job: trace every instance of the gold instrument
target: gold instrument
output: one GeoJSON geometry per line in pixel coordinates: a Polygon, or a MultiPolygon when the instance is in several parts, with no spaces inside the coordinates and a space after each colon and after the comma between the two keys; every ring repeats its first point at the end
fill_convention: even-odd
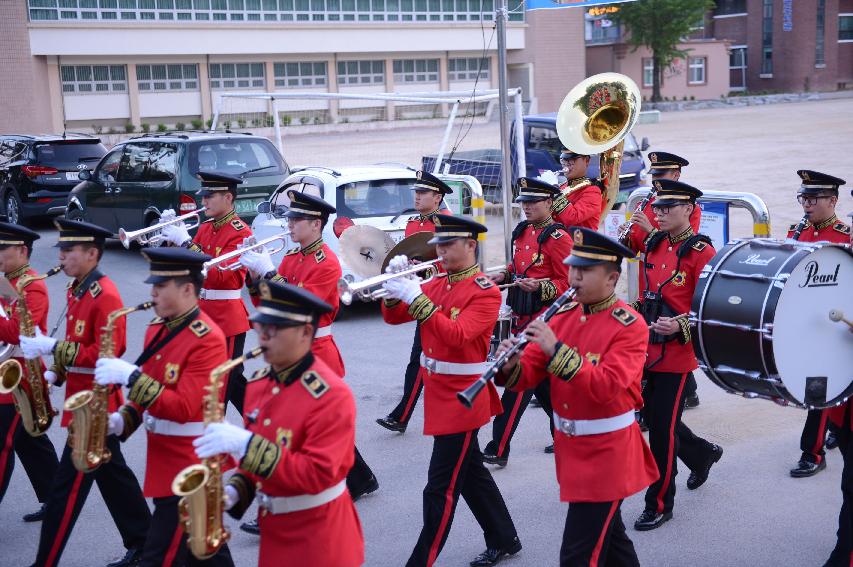
{"type": "Polygon", "coordinates": [[[605,186],[606,205],[600,219],[600,223],[613,206],[619,191],[619,179],[625,138],[637,122],[641,105],[640,91],[635,83],[627,76],[616,73],[601,73],[588,78],[577,85],[567,94],[559,109],[556,120],[556,128],[559,139],[566,148],[583,155],[600,154],[600,177],[605,186]]]}
{"type": "Polygon", "coordinates": [[[253,237],[247,238],[243,246],[229,252],[216,257],[208,261],[203,264],[202,274],[205,278],[210,270],[215,267],[222,271],[235,271],[241,269],[243,266],[239,260],[230,264],[227,263],[235,258],[239,258],[244,252],[256,250],[263,248],[267,245],[279,240],[281,244],[272,249],[266,251],[271,255],[278,253],[286,246],[286,238],[291,232],[286,231],[257,242],[253,237]]]}
{"type": "Polygon", "coordinates": [[[392,259],[398,255],[405,255],[411,260],[415,260],[422,262],[433,260],[437,258],[436,246],[428,243],[434,236],[434,232],[421,231],[413,234],[401,240],[388,252],[383,261],[381,267],[380,274],[385,273],[385,270],[392,259]]]}
{"type": "MultiPolygon", "coordinates": [[[[192,554],[199,559],[212,557],[231,536],[223,523],[224,501],[224,487],[222,481],[222,472],[223,454],[202,460],[201,464],[191,465],[180,471],[171,484],[174,495],[180,496],[179,507],[180,522],[188,536],[187,544],[192,554]]],[[[220,401],[220,393],[224,385],[223,378],[229,375],[232,369],[246,361],[261,355],[265,351],[265,347],[258,347],[240,357],[228,361],[218,366],[211,372],[209,384],[204,399],[204,421],[205,427],[211,423],[224,421],[225,405],[220,401]]]]}
{"type": "Polygon", "coordinates": [[[167,221],[163,221],[153,225],[134,231],[127,232],[121,227],[118,234],[119,239],[126,249],[129,249],[131,244],[135,241],[144,246],[162,244],[163,238],[160,232],[166,226],[194,218],[194,223],[185,225],[188,231],[198,227],[201,222],[201,216],[206,210],[206,206],[196,210],[167,221]]]}
{"type": "Polygon", "coordinates": [[[339,239],[340,256],[350,270],[357,275],[364,278],[379,276],[384,270],[383,262],[395,247],[394,241],[387,232],[371,225],[354,225],[343,231],[339,239]]]}
{"type": "Polygon", "coordinates": [[[383,274],[357,282],[350,282],[343,278],[338,281],[338,290],[340,297],[340,301],[346,305],[350,305],[355,298],[365,301],[377,300],[386,296],[387,292],[381,287],[383,283],[397,278],[415,275],[422,271],[430,272],[421,283],[426,283],[435,277],[437,273],[435,265],[441,262],[441,257],[433,260],[413,265],[401,271],[383,274]]]}
{"type": "MultiPolygon", "coordinates": [[[[25,379],[22,365],[12,357],[4,361],[0,366],[0,393],[13,395],[15,405],[21,416],[23,427],[32,436],[42,436],[50,427],[53,417],[57,414],[50,402],[48,385],[44,380],[41,361],[38,357],[34,359],[25,359],[26,371],[25,379]]],[[[39,276],[22,275],[16,283],[17,300],[15,306],[19,319],[19,333],[24,336],[33,338],[36,334],[36,327],[25,301],[26,286],[35,281],[46,279],[60,272],[62,267],[58,266],[39,276]]]]}
{"type": "MultiPolygon", "coordinates": [[[[63,408],[73,414],[72,421],[69,427],[69,443],[72,462],[78,471],[88,473],[93,471],[103,464],[109,462],[112,454],[106,446],[109,419],[108,404],[110,387],[93,382],[92,389],[78,392],[67,399],[63,408]]],[[[145,302],[136,306],[119,309],[110,313],[100,335],[99,358],[115,358],[114,330],[116,322],[121,318],[136,311],[146,310],[153,306],[153,302],[145,302]]]]}

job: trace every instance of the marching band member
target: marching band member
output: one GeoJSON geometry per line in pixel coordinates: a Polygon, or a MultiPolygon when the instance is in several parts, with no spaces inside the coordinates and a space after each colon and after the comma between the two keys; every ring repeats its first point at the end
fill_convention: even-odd
{"type": "Polygon", "coordinates": [[[600,222],[601,215],[606,205],[606,200],[603,187],[598,180],[590,179],[587,175],[587,171],[590,161],[590,156],[576,153],[568,149],[563,149],[560,155],[560,162],[567,180],[560,188],[561,194],[554,200],[551,213],[555,221],[568,227],[573,226],[583,226],[597,231],[600,222]]]}
{"type": "MultiPolygon", "coordinates": [[[[24,522],[33,522],[41,520],[51,484],[59,463],[55,449],[47,435],[32,436],[23,429],[20,415],[15,408],[13,394],[0,394],[0,503],[5,495],[15,464],[15,454],[20,459],[41,507],[38,511],[23,515],[24,522]]],[[[16,224],[0,222],[0,270],[14,288],[22,275],[37,276],[35,272],[28,263],[32,253],[34,241],[41,237],[38,233],[16,224]]],[[[43,334],[47,329],[48,307],[49,303],[47,287],[43,279],[29,282],[25,288],[25,302],[34,324],[43,334]]],[[[0,341],[9,345],[19,345],[20,325],[19,318],[14,305],[0,296],[0,304],[7,317],[0,319],[0,341]]],[[[28,372],[19,347],[13,350],[13,358],[21,364],[23,372],[28,372]]]]}
{"type": "MultiPolygon", "coordinates": [[[[194,251],[177,248],[152,248],[142,253],[150,263],[150,275],[144,282],[152,284],[151,295],[157,317],[150,323],[146,331],[143,352],[133,364],[119,358],[101,358],[96,362],[95,381],[102,385],[128,386],[128,402],[109,416],[109,433],[125,442],[144,421],[147,432],[147,450],[144,495],[153,499],[154,513],[143,549],[140,566],[182,567],[188,559],[187,538],[179,522],[178,497],[172,493],[172,479],[187,466],[197,464],[192,442],[203,433],[203,401],[212,370],[228,359],[225,336],[210,315],[200,309],[198,296],[204,281],[202,274],[203,263],[212,257],[194,251]]],[[[234,566],[226,543],[213,557],[203,561],[192,559],[192,565],[234,566]]]]}
{"type": "Polygon", "coordinates": [[[269,366],[256,373],[249,382],[246,394],[246,429],[227,423],[210,423],[202,437],[195,441],[197,457],[204,458],[230,452],[240,463],[225,488],[226,506],[233,517],[239,519],[257,497],[260,504],[260,542],[259,567],[270,567],[289,562],[314,567],[356,567],[364,563],[364,545],[361,524],[344,480],[354,461],[355,400],[346,383],[314,351],[314,335],[322,316],[333,312],[333,307],[308,291],[291,284],[262,281],[258,284],[260,304],[251,319],[269,366]]]}
{"type": "MultiPolygon", "coordinates": [[[[434,437],[427,484],[423,492],[423,527],[407,566],[433,566],[446,541],[460,493],[468,504],[484,532],[487,549],[470,563],[474,567],[492,565],[522,549],[514,525],[497,485],[484,465],[477,437],[478,430],[501,410],[495,385],[488,385],[489,396],[481,396],[469,411],[461,408],[455,394],[465,388],[486,369],[485,359],[501,301],[499,289],[480,270],[476,260],[477,236],[487,231],[486,227],[469,219],[438,214],[434,239],[429,242],[435,245],[447,274],[423,284],[417,279],[401,277],[384,283],[389,299],[383,300],[382,312],[386,323],[398,324],[416,320],[420,323],[422,349],[420,374],[424,384],[424,434],[434,437]]],[[[390,270],[395,271],[409,265],[405,255],[391,259],[390,270]]]]}
{"type": "MultiPolygon", "coordinates": [[[[822,241],[845,244],[850,242],[852,228],[837,218],[835,209],[838,202],[839,188],[846,181],[833,176],[810,170],[799,170],[797,173],[803,181],[796,197],[802,207],[807,220],[803,226],[791,225],[786,236],[802,242],[817,242],[822,241]]],[[[802,453],[798,463],[789,471],[792,477],[799,478],[812,476],[826,468],[825,448],[831,449],[837,446],[837,440],[831,430],[827,435],[828,417],[828,410],[812,410],[808,412],[801,436],[800,446],[802,453]]]]}
{"type": "MultiPolygon", "coordinates": [[[[563,225],[554,222],[550,213],[554,198],[559,195],[559,190],[551,184],[536,179],[521,177],[519,181],[519,194],[515,201],[520,203],[526,219],[518,224],[512,234],[513,258],[505,270],[491,277],[492,281],[498,284],[511,282],[516,284],[508,290],[507,302],[516,318],[513,327],[513,332],[517,334],[531,321],[568,288],[568,272],[563,260],[569,255],[572,245],[563,225]]],[[[504,390],[501,400],[504,411],[494,418],[491,440],[483,451],[483,459],[488,463],[506,467],[510,450],[510,442],[534,393],[550,422],[553,412],[550,400],[550,383],[542,380],[535,389],[518,393],[510,389],[504,390]]]]}
{"type": "MultiPolygon", "coordinates": [[[[577,293],[575,301],[562,307],[549,323],[535,320],[524,331],[531,341],[523,354],[510,359],[496,379],[517,392],[533,388],[543,380],[551,381],[551,399],[554,408],[556,473],[560,488],[560,500],[569,503],[559,560],[560,567],[611,565],[639,565],[635,549],[625,530],[621,515],[621,504],[624,499],[648,486],[659,477],[653,457],[634,418],[634,411],[642,406],[641,379],[649,331],[636,312],[615,296],[614,290],[620,274],[622,258],[634,257],[632,251],[606,236],[588,228],[571,228],[574,246],[565,263],[571,266],[570,281],[577,293]]],[[[518,339],[505,340],[498,352],[508,350],[518,339]]]]}
{"type": "MultiPolygon", "coordinates": [[[[414,195],[414,204],[419,214],[409,218],[406,225],[404,237],[409,237],[418,232],[435,232],[435,218],[437,214],[450,214],[450,210],[440,209],[444,196],[452,193],[452,188],[438,178],[426,171],[417,171],[417,180],[412,188],[414,195]]],[[[405,371],[404,390],[401,400],[388,416],[375,420],[381,426],[395,432],[404,433],[422,391],[423,384],[419,377],[421,347],[420,338],[420,327],[417,323],[409,361],[405,371]]]]}
{"type": "MultiPolygon", "coordinates": [[[[20,344],[26,358],[53,354],[54,364],[46,377],[49,382],[55,373],[57,385],[67,381],[65,398],[92,387],[102,330],[110,313],[122,307],[122,302],[115,284],[98,269],[106,238],[113,237],[110,231],[89,223],[60,218],[54,220],[59,232],[59,258],[64,273],[73,279],[67,291],[66,339],[61,341],[39,334],[34,338],[20,337],[20,344]]],[[[57,565],[93,483],[97,482],[99,490],[120,533],[127,552],[124,558],[108,567],[137,565],[151,520],[151,515],[137,480],[125,461],[118,438],[109,435],[106,444],[112,455],[111,459],[90,473],[82,473],[75,468],[71,458],[71,447],[65,444],[45,508],[35,565],[39,567],[52,567],[57,565]]],[[[116,323],[114,339],[117,357],[126,350],[126,328],[123,320],[116,323]]],[[[123,401],[121,390],[115,389],[110,393],[108,411],[116,411],[123,401]]],[[[61,427],[68,427],[72,414],[66,411],[62,413],[61,427]]]]}
{"type": "MultiPolygon", "coordinates": [[[[235,250],[252,234],[250,228],[237,216],[234,205],[237,195],[237,185],[242,184],[242,179],[231,175],[201,171],[195,175],[201,180],[201,188],[196,194],[202,198],[202,206],[206,208],[205,215],[210,219],[200,224],[194,239],[190,236],[184,223],[175,223],[165,226],[161,232],[165,240],[173,244],[215,257],[235,250]]],[[[201,290],[199,306],[225,334],[230,358],[239,357],[244,351],[246,333],[249,329],[248,312],[241,296],[246,274],[246,269],[230,270],[211,269],[208,273],[201,290]]],[[[246,381],[241,364],[231,372],[226,388],[226,397],[241,414],[246,381]]],[[[162,215],[161,222],[175,217],[174,210],[166,210],[162,215]]]]}
{"type": "Polygon", "coordinates": [[[688,490],[695,490],[706,481],[711,467],[722,457],[723,449],[695,435],[681,420],[684,405],[685,387],[689,376],[698,366],[692,345],[689,321],[682,315],[688,313],[700,272],[715,253],[708,236],[695,235],[690,224],[690,216],[702,191],[678,181],[660,180],[653,182],[658,194],[652,208],[661,229],[651,232],[644,242],[643,282],[637,304],[650,329],[647,359],[643,377],[646,381],[643,396],[645,403],[643,415],[649,430],[649,443],[659,470],[659,479],[649,487],[645,497],[645,509],[633,526],[642,531],[656,528],[672,518],[678,457],[692,470],[687,483],[688,490]]]}

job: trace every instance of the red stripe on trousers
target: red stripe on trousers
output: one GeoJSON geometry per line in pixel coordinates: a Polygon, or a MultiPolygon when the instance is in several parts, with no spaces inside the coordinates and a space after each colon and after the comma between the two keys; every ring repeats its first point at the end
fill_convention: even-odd
{"type": "Polygon", "coordinates": [[[0,449],[0,474],[5,474],[7,462],[12,452],[14,436],[17,426],[20,420],[20,414],[16,413],[10,425],[10,428],[4,441],[2,449],[0,449]]]}
{"type": "Polygon", "coordinates": [[[84,476],[82,472],[77,472],[73,485],[68,497],[62,519],[49,554],[44,565],[49,566],[54,565],[54,561],[58,559],[58,555],[67,530],[69,526],[78,495],[80,486],[84,476]]]}
{"type": "Polygon", "coordinates": [[[431,567],[436,559],[443,534],[446,529],[453,508],[454,490],[459,471],[464,460],[471,440],[472,433],[470,430],[466,435],[460,455],[460,457],[454,468],[450,483],[445,494],[445,506],[440,524],[433,542],[430,548],[427,561],[427,567],[431,567]]]}
{"type": "Polygon", "coordinates": [[[518,393],[517,397],[510,414],[508,420],[504,433],[501,438],[496,454],[498,456],[502,456],[513,430],[513,426],[515,419],[520,407],[524,393],[523,391],[518,393]]]}
{"type": "Polygon", "coordinates": [[[600,535],[590,557],[590,567],[597,567],[600,555],[604,542],[608,528],[614,516],[619,504],[619,501],[614,501],[604,524],[600,535]]]}
{"type": "Polygon", "coordinates": [[[674,448],[676,420],[679,408],[679,404],[688,373],[684,373],[680,379],[680,383],[673,408],[669,433],[669,442],[667,454],[667,460],[666,471],[659,491],[657,497],[657,513],[663,513],[664,504],[663,497],[667,490],[672,477],[672,467],[674,455],[674,448]]]}
{"type": "Polygon", "coordinates": [[[819,454],[823,446],[826,433],[826,429],[828,417],[828,412],[825,410],[821,410],[820,415],[821,413],[820,421],[816,433],[815,444],[810,453],[816,458],[815,462],[819,464],[825,457],[819,454]]]}
{"type": "Polygon", "coordinates": [[[170,567],[174,561],[176,555],[181,542],[181,539],[184,533],[183,528],[179,523],[169,547],[163,559],[162,567],[170,567]]]}
{"type": "Polygon", "coordinates": [[[401,422],[405,423],[409,420],[412,409],[413,411],[414,402],[417,397],[418,391],[422,382],[422,375],[420,370],[417,375],[415,383],[405,407],[400,420],[401,422]]]}
{"type": "Polygon", "coordinates": [[[229,356],[232,356],[233,352],[235,339],[237,337],[233,336],[228,336],[230,337],[226,337],[226,346],[229,356]]]}

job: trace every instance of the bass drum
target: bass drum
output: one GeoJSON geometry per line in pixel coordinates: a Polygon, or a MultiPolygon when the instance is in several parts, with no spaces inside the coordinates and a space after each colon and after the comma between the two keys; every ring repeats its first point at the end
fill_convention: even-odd
{"type": "Polygon", "coordinates": [[[712,381],[727,391],[745,396],[771,399],[777,403],[813,409],[831,407],[845,401],[853,392],[853,335],[846,323],[832,321],[830,311],[837,320],[839,311],[849,319],[853,312],[853,250],[847,245],[754,239],[733,242],[721,249],[700,274],[691,309],[691,320],[695,323],[693,344],[700,367],[712,381]]]}

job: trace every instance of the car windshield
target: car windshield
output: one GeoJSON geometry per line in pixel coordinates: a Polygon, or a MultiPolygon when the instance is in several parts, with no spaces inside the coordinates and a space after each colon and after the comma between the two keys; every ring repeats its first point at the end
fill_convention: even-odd
{"type": "Polygon", "coordinates": [[[67,170],[76,170],[78,165],[83,164],[92,169],[107,152],[106,148],[101,143],[97,142],[74,142],[43,144],[36,145],[36,160],[39,165],[45,165],[67,170]]]}
{"type": "Polygon", "coordinates": [[[286,164],[271,143],[265,140],[230,140],[202,142],[191,146],[189,158],[189,167],[191,172],[204,171],[212,171],[236,175],[240,175],[251,170],[255,170],[245,176],[249,178],[259,176],[282,175],[287,173],[286,164]]]}
{"type": "Polygon", "coordinates": [[[634,133],[629,133],[624,139],[624,147],[623,152],[630,152],[634,153],[640,151],[637,141],[633,134],[634,133]]]}
{"type": "Polygon", "coordinates": [[[354,218],[384,216],[393,216],[407,210],[413,210],[414,204],[412,190],[414,179],[385,179],[379,180],[360,181],[341,185],[337,188],[337,207],[339,215],[354,218]]]}

